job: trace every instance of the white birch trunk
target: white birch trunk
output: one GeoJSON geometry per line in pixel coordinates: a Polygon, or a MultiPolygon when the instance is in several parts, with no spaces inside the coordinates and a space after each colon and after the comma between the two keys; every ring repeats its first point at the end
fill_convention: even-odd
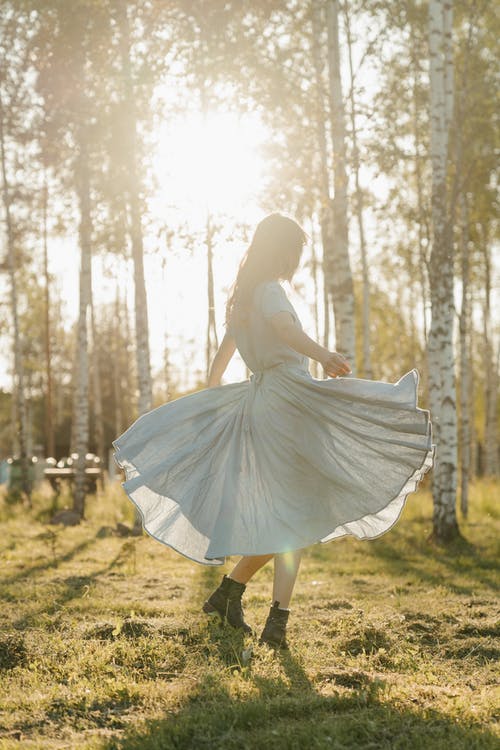
{"type": "Polygon", "coordinates": [[[81,518],[85,517],[86,477],[85,472],[89,438],[89,396],[88,347],[88,312],[90,304],[91,286],[91,230],[90,197],[88,165],[88,153],[86,135],[81,126],[78,136],[78,153],[76,169],[76,180],[80,214],[79,236],[80,248],[79,305],[76,358],[77,369],[74,423],[74,447],[78,456],[75,473],[73,510],[81,518]]]}
{"type": "Polygon", "coordinates": [[[338,19],[339,7],[338,0],[327,0],[328,64],[329,73],[330,119],[333,148],[333,163],[334,185],[333,214],[334,264],[333,284],[331,288],[335,317],[336,347],[350,362],[353,373],[356,373],[355,320],[354,293],[348,246],[348,219],[345,132],[345,118],[341,79],[338,19]]]}
{"type": "Polygon", "coordinates": [[[42,230],[43,234],[43,270],[45,285],[44,293],[45,337],[45,360],[46,382],[45,407],[44,414],[45,420],[46,456],[54,456],[55,452],[52,387],[51,346],[50,298],[50,278],[48,266],[48,248],[47,225],[48,203],[48,190],[46,173],[44,176],[42,218],[43,226],[42,230]]]}
{"type": "Polygon", "coordinates": [[[17,386],[17,375],[16,377],[15,366],[12,370],[12,391],[10,415],[10,434],[11,452],[13,456],[20,453],[18,420],[18,409],[17,386]]]}
{"type": "Polygon", "coordinates": [[[354,86],[355,80],[352,55],[352,44],[350,26],[349,8],[346,2],[344,8],[350,79],[350,114],[352,138],[352,162],[355,180],[356,210],[356,215],[358,226],[362,272],[362,376],[370,380],[373,376],[371,357],[370,310],[370,285],[364,224],[363,201],[363,195],[359,179],[360,163],[357,134],[356,115],[356,104],[354,94],[354,86]]]}
{"type": "Polygon", "coordinates": [[[206,358],[206,372],[205,374],[207,381],[212,360],[218,348],[218,340],[216,326],[213,263],[213,241],[214,231],[211,219],[210,213],[207,209],[206,228],[207,266],[207,301],[208,305],[207,314],[206,358]]]}
{"type": "Polygon", "coordinates": [[[10,307],[12,322],[13,348],[14,361],[13,374],[14,382],[13,386],[12,399],[16,401],[13,411],[14,418],[13,422],[19,448],[21,467],[21,487],[29,506],[31,507],[31,489],[29,477],[29,461],[27,453],[27,418],[24,367],[19,322],[18,291],[16,274],[17,262],[12,220],[11,205],[11,193],[8,180],[5,145],[4,114],[2,97],[0,92],[0,157],[2,177],[2,193],[6,230],[7,267],[10,286],[10,307]]]}
{"type": "Polygon", "coordinates": [[[413,133],[415,148],[415,175],[417,199],[418,231],[418,258],[419,280],[421,291],[423,334],[424,347],[427,345],[428,329],[428,298],[427,291],[428,287],[426,247],[424,243],[424,236],[429,240],[428,232],[424,233],[427,223],[423,195],[423,182],[421,162],[421,145],[422,139],[418,116],[417,82],[418,78],[418,62],[414,48],[411,48],[411,55],[413,70],[413,133]]]}
{"type": "Polygon", "coordinates": [[[497,408],[498,390],[497,386],[498,380],[497,376],[498,364],[493,345],[491,327],[491,265],[490,250],[485,237],[483,250],[485,270],[485,296],[483,309],[484,369],[484,401],[485,405],[484,424],[484,475],[489,476],[496,476],[498,469],[497,465],[498,443],[497,408]]]}
{"type": "Polygon", "coordinates": [[[447,0],[429,0],[430,97],[430,115],[432,174],[432,249],[430,261],[430,283],[432,319],[428,342],[428,353],[430,400],[434,431],[434,438],[437,445],[433,484],[433,536],[440,541],[449,541],[459,534],[456,518],[457,452],[457,430],[453,335],[454,313],[453,286],[453,243],[447,201],[448,134],[452,64],[449,58],[451,54],[451,3],[447,0]]]}
{"type": "MultiPolygon", "coordinates": [[[[77,401],[78,397],[78,358],[75,356],[72,363],[71,372],[72,402],[72,415],[70,427],[69,448],[69,456],[76,452],[76,445],[75,441],[76,431],[76,424],[78,405],[77,401]]],[[[75,353],[78,351],[78,322],[77,324],[74,342],[75,353]]]]}
{"type": "MultiPolygon", "coordinates": [[[[127,134],[128,154],[126,155],[128,182],[127,188],[130,213],[130,235],[134,267],[136,356],[139,393],[138,411],[140,416],[152,409],[152,386],[149,339],[149,329],[146,288],[144,274],[144,260],[140,194],[137,164],[137,122],[130,61],[130,40],[127,2],[115,2],[115,8],[120,34],[120,48],[123,83],[124,105],[124,124],[127,134]]],[[[135,509],[134,534],[139,535],[142,531],[142,522],[139,512],[135,509]]]]}
{"type": "MultiPolygon", "coordinates": [[[[140,194],[137,166],[137,151],[136,116],[132,77],[130,67],[130,41],[127,3],[115,2],[115,11],[120,33],[120,49],[123,85],[124,107],[124,127],[126,127],[128,151],[126,155],[128,183],[127,188],[130,216],[130,235],[134,268],[136,357],[139,392],[139,416],[152,409],[152,381],[151,376],[147,298],[144,274],[144,260],[140,194]]],[[[140,518],[136,514],[136,527],[140,522],[140,518]]]]}
{"type": "Polygon", "coordinates": [[[324,311],[323,328],[323,345],[328,349],[330,344],[330,295],[329,290],[333,289],[335,268],[332,235],[332,203],[330,195],[330,182],[325,128],[326,118],[325,106],[324,66],[322,62],[322,29],[324,25],[323,11],[324,4],[314,0],[312,4],[312,56],[315,75],[315,115],[318,156],[319,191],[319,220],[323,253],[323,307],[324,311]]]}
{"type": "Polygon", "coordinates": [[[93,401],[94,411],[94,426],[97,456],[100,458],[100,466],[101,472],[99,482],[102,489],[104,485],[104,469],[106,465],[106,461],[104,441],[104,434],[103,415],[102,400],[101,377],[99,365],[99,360],[97,344],[97,329],[95,317],[95,306],[93,302],[93,294],[91,290],[90,298],[91,332],[92,376],[93,401]]]}
{"type": "Polygon", "coordinates": [[[461,199],[462,216],[461,239],[462,246],[461,261],[462,290],[461,309],[459,321],[460,349],[460,412],[461,416],[460,425],[461,477],[461,495],[460,506],[463,517],[467,519],[468,511],[468,493],[470,473],[471,447],[470,422],[470,390],[472,378],[471,357],[471,350],[469,337],[470,319],[470,291],[469,286],[470,278],[468,216],[466,197],[463,193],[461,199]]]}
{"type": "Polygon", "coordinates": [[[122,340],[121,321],[121,311],[119,293],[119,289],[117,285],[115,301],[115,314],[114,323],[117,329],[112,336],[113,364],[113,389],[114,405],[115,409],[114,414],[114,429],[115,435],[120,435],[122,431],[123,421],[122,413],[121,370],[121,352],[120,341],[122,340]]]}
{"type": "MultiPolygon", "coordinates": [[[[316,251],[316,247],[317,237],[314,222],[312,219],[310,228],[311,246],[311,274],[313,282],[314,295],[313,302],[313,313],[315,337],[318,342],[320,340],[319,317],[319,308],[318,303],[320,291],[318,280],[318,259],[316,251]]],[[[313,377],[321,378],[320,371],[320,365],[316,360],[312,360],[311,365],[313,377]]]]}

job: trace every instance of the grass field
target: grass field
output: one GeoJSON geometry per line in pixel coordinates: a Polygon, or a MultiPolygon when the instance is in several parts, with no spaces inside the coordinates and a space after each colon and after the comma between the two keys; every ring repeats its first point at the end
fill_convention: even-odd
{"type": "MultiPolygon", "coordinates": [[[[0,748],[104,750],[214,749],[309,748],[408,750],[498,748],[499,671],[498,568],[499,511],[493,500],[499,486],[484,482],[473,487],[468,522],[460,521],[465,540],[448,550],[429,544],[431,501],[426,491],[411,496],[399,523],[385,535],[368,543],[346,538],[312,548],[306,553],[292,603],[289,629],[290,651],[278,654],[253,642],[253,658],[242,664],[241,653],[252,641],[207,620],[199,606],[230,565],[213,569],[194,564],[147,537],[123,538],[116,534],[116,522],[132,518],[132,509],[118,482],[101,495],[89,499],[86,522],[72,528],[48,526],[52,503],[48,490],[40,491],[30,512],[1,503],[0,748]]],[[[251,581],[244,598],[247,619],[259,634],[270,603],[272,570],[270,563],[251,581]]]]}

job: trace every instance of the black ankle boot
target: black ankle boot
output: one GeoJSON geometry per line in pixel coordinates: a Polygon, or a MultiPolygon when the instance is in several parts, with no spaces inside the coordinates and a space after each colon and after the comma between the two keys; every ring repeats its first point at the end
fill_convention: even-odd
{"type": "Polygon", "coordinates": [[[246,633],[253,633],[252,629],[244,620],[241,599],[242,595],[246,588],[246,585],[233,580],[224,575],[220,586],[212,593],[203,606],[203,611],[208,614],[212,614],[217,613],[223,622],[225,621],[234,628],[241,629],[246,633]]]}
{"type": "Polygon", "coordinates": [[[289,615],[289,610],[279,609],[279,602],[275,601],[271,608],[259,641],[261,643],[265,643],[275,648],[288,649],[288,645],[286,639],[286,628],[289,615]]]}

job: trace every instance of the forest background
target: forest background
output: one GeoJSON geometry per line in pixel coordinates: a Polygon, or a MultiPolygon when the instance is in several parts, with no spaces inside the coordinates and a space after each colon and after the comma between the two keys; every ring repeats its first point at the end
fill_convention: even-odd
{"type": "MultiPolygon", "coordinates": [[[[439,451],[434,478],[435,531],[443,538],[456,534],[455,503],[459,487],[463,513],[467,513],[467,487],[470,476],[498,474],[499,282],[496,154],[498,150],[497,53],[500,24],[492,2],[459,1],[273,2],[42,1],[3,2],[0,17],[0,133],[2,224],[0,334],[3,346],[0,400],[0,457],[18,456],[25,467],[32,457],[80,455],[74,510],[84,515],[83,459],[90,450],[108,467],[111,443],[138,415],[166,401],[205,386],[207,370],[224,330],[224,301],[257,220],[276,209],[301,221],[311,239],[290,293],[309,334],[350,357],[359,376],[394,381],[414,366],[421,373],[421,404],[431,408],[439,451]]],[[[249,375],[237,357],[227,373],[226,383],[249,375]]]]}

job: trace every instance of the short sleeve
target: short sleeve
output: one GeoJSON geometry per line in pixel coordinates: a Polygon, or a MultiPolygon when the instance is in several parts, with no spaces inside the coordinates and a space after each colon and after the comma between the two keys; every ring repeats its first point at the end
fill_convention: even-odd
{"type": "Polygon", "coordinates": [[[271,282],[265,286],[262,296],[261,305],[261,310],[264,318],[268,319],[277,313],[285,311],[293,315],[293,309],[288,299],[284,290],[278,282],[271,282]]]}

